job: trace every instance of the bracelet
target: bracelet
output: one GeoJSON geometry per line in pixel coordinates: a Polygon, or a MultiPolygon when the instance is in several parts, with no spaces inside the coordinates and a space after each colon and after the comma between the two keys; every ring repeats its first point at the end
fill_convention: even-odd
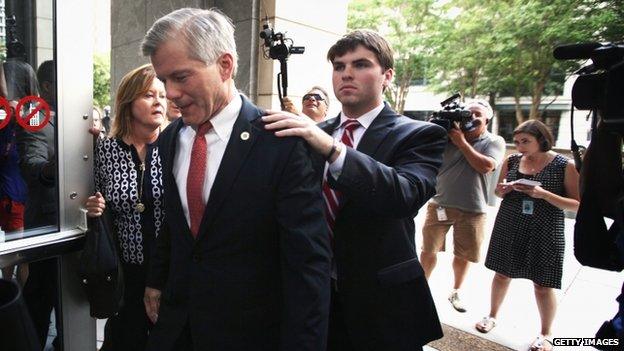
{"type": "Polygon", "coordinates": [[[330,151],[326,157],[325,158],[328,162],[331,158],[336,152],[338,148],[338,145],[335,139],[334,138],[332,145],[332,147],[330,151]]]}

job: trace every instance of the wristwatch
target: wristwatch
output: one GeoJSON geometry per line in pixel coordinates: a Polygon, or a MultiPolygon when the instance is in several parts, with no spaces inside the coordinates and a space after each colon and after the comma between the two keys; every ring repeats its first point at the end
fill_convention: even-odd
{"type": "Polygon", "coordinates": [[[340,154],[342,150],[343,146],[343,144],[335,139],[333,141],[332,147],[325,159],[329,162],[332,156],[337,153],[338,154],[340,154]]]}

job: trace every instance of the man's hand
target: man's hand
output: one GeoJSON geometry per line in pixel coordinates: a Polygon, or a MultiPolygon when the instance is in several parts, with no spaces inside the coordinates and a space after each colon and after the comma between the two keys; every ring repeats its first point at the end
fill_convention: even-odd
{"type": "Polygon", "coordinates": [[[146,287],[144,295],[144,302],[147,316],[154,325],[158,319],[158,314],[160,306],[161,291],[157,289],[146,287]]]}
{"type": "Polygon", "coordinates": [[[52,161],[46,163],[41,169],[41,175],[44,180],[50,182],[55,180],[56,178],[56,171],[57,167],[56,160],[52,160],[52,161]]]}
{"type": "Polygon", "coordinates": [[[459,125],[457,122],[453,122],[454,124],[454,128],[451,128],[449,132],[448,131],[448,136],[452,143],[458,147],[459,147],[467,143],[466,139],[464,134],[459,127],[459,125]]]}
{"type": "Polygon", "coordinates": [[[283,97],[284,111],[292,113],[296,115],[300,115],[300,113],[292,101],[289,97],[283,97]]]}
{"type": "MultiPolygon", "coordinates": [[[[268,130],[274,130],[276,136],[280,137],[297,136],[303,138],[310,146],[313,150],[321,155],[326,156],[331,152],[334,141],[334,139],[318,127],[316,125],[312,119],[295,115],[284,111],[267,111],[268,115],[261,118],[266,123],[265,128],[268,130]]],[[[329,161],[332,162],[339,156],[335,153],[329,161]]]]}

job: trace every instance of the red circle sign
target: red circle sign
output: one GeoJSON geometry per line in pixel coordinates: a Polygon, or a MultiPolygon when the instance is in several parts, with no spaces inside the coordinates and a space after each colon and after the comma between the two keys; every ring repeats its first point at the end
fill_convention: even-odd
{"type": "Polygon", "coordinates": [[[41,98],[36,96],[27,96],[19,100],[16,110],[16,121],[25,129],[31,131],[38,131],[45,127],[49,121],[51,116],[51,111],[47,102],[41,98]],[[25,116],[22,116],[24,106],[30,102],[34,102],[34,108],[31,107],[27,112],[25,116]],[[45,117],[43,121],[39,121],[39,113],[42,109],[45,117]]]}
{"type": "Polygon", "coordinates": [[[12,110],[9,103],[4,97],[0,97],[0,109],[2,109],[3,110],[5,114],[5,118],[1,120],[0,121],[0,130],[7,126],[10,121],[12,114],[12,110]]]}

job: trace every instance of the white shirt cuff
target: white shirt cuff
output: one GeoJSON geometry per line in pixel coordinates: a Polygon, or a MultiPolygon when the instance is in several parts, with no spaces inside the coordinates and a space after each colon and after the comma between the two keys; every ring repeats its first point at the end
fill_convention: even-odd
{"type": "Polygon", "coordinates": [[[333,178],[337,179],[340,175],[345,161],[347,150],[347,146],[343,144],[342,145],[341,150],[339,154],[337,159],[332,163],[329,163],[328,169],[331,174],[333,178]]]}

